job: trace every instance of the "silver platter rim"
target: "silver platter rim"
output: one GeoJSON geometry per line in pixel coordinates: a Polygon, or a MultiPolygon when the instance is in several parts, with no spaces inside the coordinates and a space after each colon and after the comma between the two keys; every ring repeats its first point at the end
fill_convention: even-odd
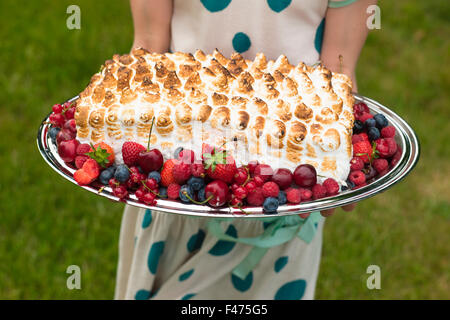
{"type": "MultiPolygon", "coordinates": [[[[261,207],[244,207],[246,214],[236,208],[213,208],[205,205],[187,204],[176,201],[158,199],[156,206],[149,206],[139,202],[133,194],[123,201],[113,195],[111,188],[107,186],[102,190],[93,186],[82,186],[81,188],[106,198],[128,204],[136,207],[164,212],[193,216],[228,218],[257,218],[292,215],[335,208],[353,203],[366,199],[384,191],[396,184],[408,175],[418,162],[420,155],[420,145],[416,134],[406,121],[389,108],[372,99],[354,93],[355,101],[366,103],[372,113],[383,113],[396,130],[396,140],[402,149],[402,155],[395,167],[382,177],[364,187],[354,190],[349,190],[339,193],[338,195],[295,205],[288,204],[280,206],[276,215],[265,215],[261,207]]],[[[41,155],[50,167],[66,179],[80,187],[73,178],[74,169],[66,165],[58,155],[57,148],[47,133],[50,127],[48,123],[49,114],[40,124],[37,135],[37,145],[41,155]]],[[[79,97],[77,96],[67,101],[74,101],[79,97]]]]}

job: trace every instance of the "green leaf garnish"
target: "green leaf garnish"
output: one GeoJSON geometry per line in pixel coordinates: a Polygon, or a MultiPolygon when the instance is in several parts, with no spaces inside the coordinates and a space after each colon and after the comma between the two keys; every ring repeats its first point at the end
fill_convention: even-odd
{"type": "Polygon", "coordinates": [[[111,154],[106,151],[108,150],[101,148],[100,144],[96,149],[92,143],[90,143],[91,147],[93,151],[86,153],[86,155],[95,160],[102,168],[106,168],[106,165],[110,162],[108,158],[111,154]]]}

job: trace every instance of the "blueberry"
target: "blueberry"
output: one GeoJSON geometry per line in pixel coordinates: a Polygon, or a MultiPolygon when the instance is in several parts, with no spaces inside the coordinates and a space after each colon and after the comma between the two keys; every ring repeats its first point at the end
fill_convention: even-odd
{"type": "Polygon", "coordinates": [[[278,199],[273,197],[269,197],[265,199],[263,204],[263,208],[265,212],[269,212],[271,213],[277,210],[279,203],[278,199]]]}
{"type": "Polygon", "coordinates": [[[120,164],[115,171],[114,176],[114,178],[120,182],[124,182],[127,181],[130,175],[130,173],[127,166],[123,164],[120,164]]]}
{"type": "Polygon", "coordinates": [[[177,159],[178,159],[179,153],[185,148],[181,147],[179,147],[175,149],[174,154],[174,158],[177,159]]]}
{"type": "Polygon", "coordinates": [[[202,202],[206,200],[205,189],[205,187],[202,188],[198,191],[197,196],[199,201],[202,202]]]}
{"type": "Polygon", "coordinates": [[[197,191],[204,187],[205,185],[204,179],[203,179],[199,177],[195,177],[193,176],[188,179],[187,184],[195,191],[197,191]]]}
{"type": "Polygon", "coordinates": [[[114,164],[112,165],[105,170],[107,170],[111,172],[112,176],[114,176],[115,170],[116,172],[117,166],[114,164]]]}
{"type": "Polygon", "coordinates": [[[280,191],[278,195],[278,197],[279,205],[283,205],[287,203],[287,199],[286,192],[284,191],[280,191]]]}
{"type": "Polygon", "coordinates": [[[374,117],[374,118],[376,122],[376,128],[377,126],[380,130],[381,129],[385,127],[389,125],[388,121],[384,115],[382,114],[376,114],[374,117]]]}
{"type": "Polygon", "coordinates": [[[181,201],[187,203],[191,202],[191,200],[184,194],[186,193],[192,200],[194,196],[194,192],[192,188],[188,185],[183,185],[180,190],[179,192],[179,196],[181,201]]]}
{"type": "Polygon", "coordinates": [[[55,127],[51,127],[49,131],[49,135],[53,142],[54,144],[56,141],[56,137],[59,132],[62,129],[55,127]]]}
{"type": "Polygon", "coordinates": [[[358,134],[362,132],[364,129],[364,125],[360,120],[356,120],[354,123],[353,132],[354,134],[358,134]]]}
{"type": "Polygon", "coordinates": [[[100,174],[99,178],[100,182],[104,185],[108,185],[109,180],[114,177],[114,173],[108,168],[108,169],[103,170],[100,174]]]}
{"type": "Polygon", "coordinates": [[[148,178],[152,178],[156,180],[158,184],[159,184],[161,180],[161,176],[159,172],[155,171],[153,171],[148,174],[148,178]]]}
{"type": "Polygon", "coordinates": [[[380,132],[378,128],[374,127],[370,127],[367,133],[370,140],[372,141],[376,140],[380,138],[380,132]]]}
{"type": "Polygon", "coordinates": [[[167,198],[167,188],[165,187],[160,187],[158,192],[160,197],[163,198],[167,198]]]}
{"type": "Polygon", "coordinates": [[[277,211],[264,211],[264,214],[267,215],[272,215],[277,214],[277,211]]]}
{"type": "Polygon", "coordinates": [[[376,122],[374,118],[371,118],[367,119],[364,123],[364,124],[366,127],[367,128],[375,127],[376,126],[376,122]]]}

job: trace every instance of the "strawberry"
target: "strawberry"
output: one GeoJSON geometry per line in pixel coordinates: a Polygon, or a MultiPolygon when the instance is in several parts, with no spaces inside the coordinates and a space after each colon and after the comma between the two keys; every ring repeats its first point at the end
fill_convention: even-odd
{"type": "Polygon", "coordinates": [[[174,159],[168,159],[164,164],[161,171],[161,184],[166,187],[168,187],[170,184],[175,182],[175,180],[173,176],[173,168],[175,164],[176,160],[174,159]]]}
{"type": "Polygon", "coordinates": [[[89,158],[88,158],[80,169],[75,172],[73,176],[79,185],[88,185],[98,177],[100,173],[100,167],[96,160],[89,158]]]}
{"type": "Polygon", "coordinates": [[[81,169],[86,172],[89,176],[95,180],[98,177],[100,173],[100,167],[96,160],[91,159],[87,159],[83,165],[81,169]]]}
{"type": "Polygon", "coordinates": [[[229,184],[233,181],[234,175],[236,174],[237,170],[236,164],[234,159],[231,155],[227,155],[226,151],[221,151],[213,150],[214,154],[208,153],[203,154],[204,163],[207,174],[210,178],[215,179],[221,180],[229,184]]]}
{"type": "Polygon", "coordinates": [[[208,154],[213,154],[214,152],[214,147],[211,146],[211,145],[204,143],[202,143],[202,158],[205,153],[208,154]]]}
{"type": "Polygon", "coordinates": [[[90,145],[86,143],[81,143],[83,144],[79,144],[76,150],[77,155],[84,155],[92,150],[90,145]]]}
{"type": "Polygon", "coordinates": [[[360,157],[365,163],[369,163],[371,161],[372,157],[373,149],[369,141],[361,141],[356,143],[353,146],[353,156],[356,157],[360,157]]]}
{"type": "Polygon", "coordinates": [[[87,154],[90,158],[94,159],[101,167],[105,168],[110,166],[114,164],[115,155],[114,151],[111,146],[103,142],[101,142],[94,145],[91,145],[91,148],[87,154]]]}
{"type": "Polygon", "coordinates": [[[90,175],[82,169],[76,170],[73,176],[76,182],[81,186],[87,185],[96,179],[92,179],[90,175]]]}
{"type": "Polygon", "coordinates": [[[79,155],[75,157],[75,164],[76,168],[81,169],[84,164],[84,163],[89,157],[85,155],[79,155]]]}
{"type": "Polygon", "coordinates": [[[142,151],[146,150],[146,148],[140,144],[135,142],[127,141],[122,146],[122,156],[125,164],[129,166],[132,166],[136,164],[138,160],[139,153],[142,151]]]}

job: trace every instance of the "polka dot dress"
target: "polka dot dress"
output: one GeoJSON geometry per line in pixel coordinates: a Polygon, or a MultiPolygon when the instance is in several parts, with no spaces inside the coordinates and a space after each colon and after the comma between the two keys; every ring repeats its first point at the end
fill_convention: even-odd
{"type": "MultiPolygon", "coordinates": [[[[120,254],[118,276],[116,288],[116,299],[134,299],[138,300],[157,299],[275,299],[313,299],[320,258],[322,237],[316,235],[309,244],[297,237],[285,244],[269,249],[255,268],[249,272],[244,279],[233,274],[232,270],[248,255],[252,247],[248,245],[230,241],[220,240],[208,232],[208,218],[200,217],[190,217],[147,210],[138,210],[133,207],[127,206],[124,213],[120,241],[120,254]]],[[[239,220],[223,221],[221,224],[227,235],[234,237],[254,237],[260,235],[268,225],[261,220],[251,219],[243,221],[239,220]]],[[[316,226],[318,234],[322,233],[323,219],[316,226]]]]}
{"type": "MultiPolygon", "coordinates": [[[[127,206],[124,212],[119,245],[119,258],[115,298],[144,300],[149,299],[313,299],[321,254],[323,218],[313,226],[315,234],[310,244],[296,236],[288,242],[269,249],[255,267],[244,277],[238,277],[232,272],[249,254],[253,247],[245,244],[217,239],[208,229],[208,219],[157,212],[127,206]]],[[[285,54],[293,65],[301,61],[312,64],[318,60],[321,49],[327,7],[337,1],[317,0],[202,0],[196,1],[174,0],[171,47],[172,51],[194,52],[197,48],[210,53],[217,47],[226,57],[236,51],[253,60],[257,52],[264,52],[268,58],[275,59],[281,54],[285,54]]],[[[221,221],[225,234],[237,238],[259,237],[271,224],[255,219],[221,221]]],[[[355,0],[343,0],[347,5],[355,0]]]]}

